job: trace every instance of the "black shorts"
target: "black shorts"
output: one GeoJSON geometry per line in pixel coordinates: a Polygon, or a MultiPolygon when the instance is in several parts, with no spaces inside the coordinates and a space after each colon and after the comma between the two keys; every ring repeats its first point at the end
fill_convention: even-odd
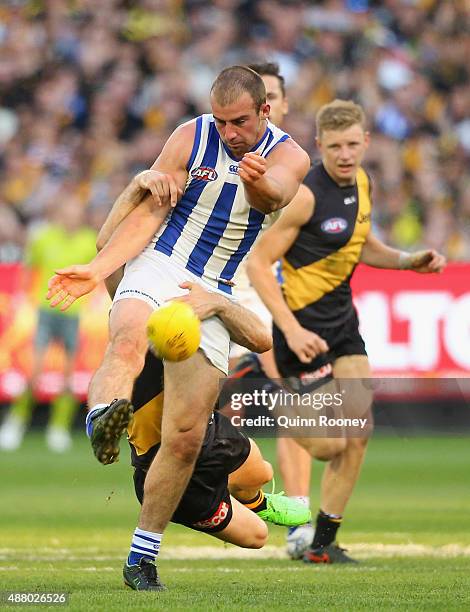
{"type": "MultiPolygon", "coordinates": [[[[228,525],[232,517],[232,506],[228,489],[228,476],[242,465],[246,460],[250,452],[250,442],[248,438],[232,425],[229,419],[216,412],[210,424],[204,445],[197,460],[194,472],[182,498],[172,518],[172,522],[178,523],[199,531],[214,533],[222,530],[228,525]]],[[[142,504],[146,471],[141,468],[136,468],[134,474],[134,484],[137,497],[142,504]]]]}
{"type": "Polygon", "coordinates": [[[310,328],[311,331],[317,334],[326,341],[329,347],[329,351],[316,356],[309,364],[302,363],[298,358],[295,353],[291,351],[281,331],[273,323],[273,345],[275,358],[278,369],[282,377],[298,377],[305,373],[310,373],[319,371],[323,368],[326,372],[331,371],[331,366],[338,357],[350,355],[367,355],[364,342],[359,332],[359,323],[356,311],[354,311],[351,317],[336,327],[324,327],[310,328]]]}

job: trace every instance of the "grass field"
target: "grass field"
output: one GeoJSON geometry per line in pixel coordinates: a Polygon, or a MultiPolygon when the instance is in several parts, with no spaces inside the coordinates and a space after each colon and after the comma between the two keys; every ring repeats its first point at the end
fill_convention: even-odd
{"type": "MultiPolygon", "coordinates": [[[[470,438],[464,437],[417,438],[375,437],[371,442],[362,476],[349,507],[346,520],[341,530],[341,541],[362,563],[356,567],[310,566],[288,560],[283,550],[285,530],[272,526],[268,546],[262,551],[244,551],[178,526],[170,526],[164,537],[159,570],[170,591],[160,594],[137,593],[124,589],[120,573],[137,517],[138,506],[133,494],[126,448],[118,465],[102,467],[94,459],[83,436],[76,436],[73,453],[55,457],[46,450],[42,436],[31,434],[20,451],[0,454],[1,491],[0,532],[0,590],[31,592],[69,592],[70,602],[65,609],[107,611],[172,609],[177,610],[271,610],[304,609],[357,610],[396,609],[431,610],[470,609],[470,438]]],[[[274,446],[272,439],[259,441],[267,458],[273,458],[274,446]]],[[[318,500],[319,463],[313,476],[312,500],[318,500]]]]}

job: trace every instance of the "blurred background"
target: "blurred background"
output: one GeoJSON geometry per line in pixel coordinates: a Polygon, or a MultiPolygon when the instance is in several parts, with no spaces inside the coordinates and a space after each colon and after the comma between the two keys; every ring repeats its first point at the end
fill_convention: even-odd
{"type": "Polygon", "coordinates": [[[69,448],[69,441],[59,433],[73,422],[76,399],[83,400],[91,371],[99,364],[106,339],[107,296],[98,290],[63,321],[49,321],[43,301],[45,279],[57,266],[91,260],[95,236],[114,200],[133,175],[153,163],[172,130],[181,122],[209,111],[208,91],[220,69],[235,63],[276,61],[286,81],[290,110],[283,127],[315,158],[314,121],[317,108],[337,97],[357,100],[366,111],[373,140],[365,164],[373,180],[373,225],[380,238],[401,249],[436,248],[454,262],[441,278],[416,281],[416,276],[357,271],[356,296],[368,349],[376,374],[399,375],[470,376],[470,254],[470,8],[466,0],[329,0],[310,2],[283,0],[187,0],[2,0],[0,6],[0,399],[4,408],[14,402],[24,424],[29,420],[33,401],[57,402],[49,422],[49,446],[57,451],[69,448]],[[44,328],[59,325],[66,340],[65,348],[37,335],[38,319],[44,328]],[[62,246],[51,254],[50,243],[62,246]]]}

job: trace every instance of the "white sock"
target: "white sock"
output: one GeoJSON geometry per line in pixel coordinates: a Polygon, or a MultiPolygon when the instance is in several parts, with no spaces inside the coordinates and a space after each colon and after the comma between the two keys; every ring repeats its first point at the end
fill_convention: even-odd
{"type": "Polygon", "coordinates": [[[97,404],[92,408],[89,411],[86,417],[86,422],[85,424],[87,436],[90,437],[92,432],[91,421],[92,416],[95,411],[101,408],[107,407],[109,405],[107,404],[101,403],[103,404],[97,404]]]}
{"type": "Polygon", "coordinates": [[[308,496],[289,496],[290,498],[295,500],[307,507],[310,507],[310,497],[308,496]]]}
{"type": "Polygon", "coordinates": [[[132,539],[128,561],[129,565],[137,564],[143,556],[144,557],[154,561],[158,555],[163,535],[162,533],[156,533],[136,528],[132,539]]]}

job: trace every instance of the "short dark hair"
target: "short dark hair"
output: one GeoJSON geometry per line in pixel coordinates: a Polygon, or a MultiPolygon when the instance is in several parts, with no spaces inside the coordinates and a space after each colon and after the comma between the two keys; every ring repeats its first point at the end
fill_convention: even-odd
{"type": "Polygon", "coordinates": [[[239,66],[237,65],[226,68],[218,75],[211,88],[211,93],[223,107],[234,102],[240,98],[245,92],[249,93],[254,103],[257,112],[259,111],[262,104],[266,103],[266,90],[263,81],[258,73],[246,66],[239,66]]]}
{"type": "Polygon", "coordinates": [[[267,62],[263,63],[257,63],[249,64],[248,67],[257,73],[261,76],[272,76],[278,79],[283,97],[285,97],[286,93],[285,86],[285,79],[280,73],[279,63],[274,62],[267,62]]]}

